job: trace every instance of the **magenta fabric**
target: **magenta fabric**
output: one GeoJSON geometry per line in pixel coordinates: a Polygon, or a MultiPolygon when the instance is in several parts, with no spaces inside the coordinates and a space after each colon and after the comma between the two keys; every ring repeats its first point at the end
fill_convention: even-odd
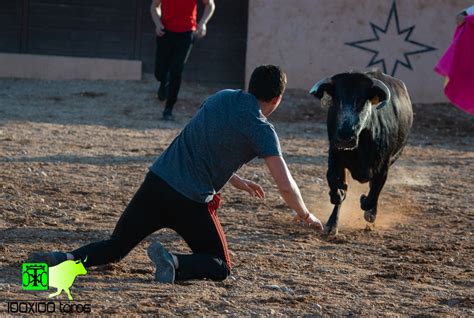
{"type": "Polygon", "coordinates": [[[444,93],[454,105],[467,112],[474,115],[474,15],[465,17],[465,23],[457,27],[451,44],[436,66],[435,71],[441,75],[450,79],[444,89],[444,93]]]}

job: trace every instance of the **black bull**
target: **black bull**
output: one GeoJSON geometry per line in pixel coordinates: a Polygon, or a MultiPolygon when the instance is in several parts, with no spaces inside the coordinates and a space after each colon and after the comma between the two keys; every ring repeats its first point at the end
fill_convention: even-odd
{"type": "Polygon", "coordinates": [[[330,202],[335,205],[332,213],[325,227],[325,234],[332,235],[337,234],[338,217],[341,205],[345,198],[347,189],[346,176],[346,169],[350,171],[352,178],[362,183],[369,182],[370,188],[368,195],[362,195],[360,199],[361,209],[365,211],[364,216],[366,221],[373,223],[376,219],[378,199],[387,178],[390,166],[397,160],[406,144],[413,120],[412,105],[406,88],[403,82],[380,72],[371,72],[367,73],[343,73],[322,80],[315,84],[310,93],[321,100],[325,92],[331,97],[332,103],[328,110],[327,125],[329,144],[329,152],[327,178],[330,189],[330,202]]]}

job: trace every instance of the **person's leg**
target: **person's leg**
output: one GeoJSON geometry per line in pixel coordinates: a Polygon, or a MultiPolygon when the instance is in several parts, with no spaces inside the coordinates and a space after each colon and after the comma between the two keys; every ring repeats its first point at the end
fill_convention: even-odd
{"type": "Polygon", "coordinates": [[[173,42],[174,46],[173,54],[170,61],[169,76],[169,84],[168,97],[166,102],[165,113],[171,114],[173,107],[177,100],[178,95],[181,84],[182,74],[186,60],[190,53],[192,46],[194,35],[192,31],[188,32],[173,34],[174,40],[173,42]]]}
{"type": "Polygon", "coordinates": [[[158,93],[158,98],[162,101],[166,100],[168,94],[169,78],[169,73],[170,65],[172,54],[172,43],[169,32],[165,32],[164,36],[158,37],[157,35],[156,40],[155,65],[155,70],[154,74],[156,79],[160,82],[158,93]]]}
{"type": "Polygon", "coordinates": [[[219,281],[225,279],[230,275],[231,265],[225,235],[216,213],[219,198],[215,196],[213,201],[209,204],[200,204],[189,200],[186,205],[180,207],[180,213],[175,220],[170,220],[170,227],[183,237],[193,252],[193,254],[185,255],[175,254],[178,260],[178,267],[176,271],[176,280],[180,281],[192,279],[201,279],[206,278],[219,281]]]}
{"type": "Polygon", "coordinates": [[[166,195],[166,186],[160,179],[149,171],[143,183],[130,202],[120,218],[110,239],[89,244],[82,247],[71,252],[75,260],[87,260],[84,265],[87,267],[105,264],[118,261],[125,257],[129,252],[147,236],[157,230],[164,227],[166,222],[166,204],[164,203],[166,195]]]}

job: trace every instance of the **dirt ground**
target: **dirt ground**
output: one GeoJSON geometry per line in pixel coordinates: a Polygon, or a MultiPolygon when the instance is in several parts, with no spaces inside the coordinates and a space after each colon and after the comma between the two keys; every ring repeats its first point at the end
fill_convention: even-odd
{"type": "MultiPolygon", "coordinates": [[[[166,230],[156,233],[144,241],[120,263],[91,269],[87,275],[78,277],[71,290],[76,302],[91,302],[92,314],[234,315],[436,315],[473,316],[474,312],[473,238],[474,220],[472,180],[474,173],[474,119],[450,105],[414,105],[415,121],[409,144],[403,155],[393,167],[380,200],[378,219],[373,227],[367,225],[358,204],[359,195],[368,188],[351,181],[348,198],[343,206],[338,237],[328,240],[319,237],[312,230],[291,223],[291,213],[285,206],[261,161],[254,161],[240,171],[241,175],[260,183],[266,191],[266,199],[262,201],[226,186],[222,191],[223,202],[219,214],[229,242],[234,269],[231,277],[224,282],[192,281],[171,286],[153,283],[153,267],[146,255],[146,249],[153,240],[160,240],[172,251],[188,252],[186,245],[173,232],[166,230]]],[[[183,127],[206,96],[218,88],[184,82],[175,122],[160,121],[162,107],[154,97],[156,87],[152,79],[148,77],[139,82],[0,80],[0,315],[6,314],[6,301],[19,299],[46,300],[48,292],[25,292],[20,289],[20,265],[29,253],[36,250],[70,250],[92,241],[107,238],[120,214],[142,181],[148,167],[183,127]]],[[[325,177],[328,146],[325,127],[326,110],[303,91],[288,91],[280,108],[271,118],[281,139],[282,148],[290,168],[311,210],[325,222],[331,209],[325,177]]]]}

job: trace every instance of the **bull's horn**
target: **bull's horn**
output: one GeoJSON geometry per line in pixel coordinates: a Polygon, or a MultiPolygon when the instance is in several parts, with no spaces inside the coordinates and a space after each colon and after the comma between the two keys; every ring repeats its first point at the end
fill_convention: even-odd
{"type": "Polygon", "coordinates": [[[83,261],[83,263],[86,263],[88,258],[88,257],[87,255],[83,261]]]}
{"type": "Polygon", "coordinates": [[[325,78],[319,81],[315,84],[313,86],[310,90],[309,93],[314,96],[320,99],[322,98],[324,91],[320,89],[324,88],[323,87],[323,85],[328,85],[332,84],[332,82],[331,78],[325,78]]]}
{"type": "Polygon", "coordinates": [[[375,86],[379,88],[383,91],[385,92],[386,96],[385,100],[380,103],[376,107],[377,111],[378,110],[386,106],[389,101],[390,103],[391,97],[391,93],[389,89],[386,84],[381,81],[377,79],[373,79],[373,86],[375,86]]]}

